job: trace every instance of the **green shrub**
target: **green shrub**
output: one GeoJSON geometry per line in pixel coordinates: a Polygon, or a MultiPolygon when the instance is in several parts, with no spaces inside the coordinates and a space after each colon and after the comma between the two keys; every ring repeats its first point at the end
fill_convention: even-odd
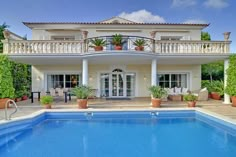
{"type": "Polygon", "coordinates": [[[212,83],[211,84],[210,80],[202,80],[201,83],[201,88],[208,88],[206,89],[210,92],[213,92],[212,83]]]}
{"type": "Polygon", "coordinates": [[[12,68],[13,84],[14,89],[15,87],[15,94],[18,95],[20,94],[16,93],[16,92],[21,91],[23,97],[23,95],[29,95],[29,91],[30,81],[28,79],[28,68],[26,64],[24,64],[12,62],[12,68]]]}
{"type": "Polygon", "coordinates": [[[0,54],[0,98],[14,98],[14,92],[15,90],[13,86],[13,80],[11,71],[12,69],[11,62],[6,55],[4,55],[0,54]]]}
{"type": "Polygon", "coordinates": [[[188,94],[183,96],[184,101],[196,101],[197,100],[197,96],[196,96],[192,94],[188,94]]]}
{"type": "Polygon", "coordinates": [[[43,96],[40,100],[41,104],[46,105],[47,104],[51,104],[53,101],[53,97],[49,95],[45,95],[47,96],[43,96]]]}
{"type": "Polygon", "coordinates": [[[91,87],[83,85],[81,86],[79,86],[72,89],[72,94],[74,94],[77,98],[78,99],[86,99],[92,94],[92,90],[91,87]]]}
{"type": "Polygon", "coordinates": [[[227,76],[227,81],[226,90],[225,88],[226,93],[230,95],[231,96],[236,96],[236,55],[232,55],[231,57],[230,55],[229,62],[229,69],[228,67],[227,72],[228,78],[227,76]]]}
{"type": "Polygon", "coordinates": [[[166,97],[167,95],[167,91],[165,90],[159,86],[152,86],[148,88],[148,89],[152,95],[154,99],[155,98],[160,99],[166,97]]]}

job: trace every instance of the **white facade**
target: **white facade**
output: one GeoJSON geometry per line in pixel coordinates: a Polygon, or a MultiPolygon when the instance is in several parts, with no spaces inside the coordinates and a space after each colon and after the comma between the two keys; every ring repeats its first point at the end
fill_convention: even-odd
{"type": "Polygon", "coordinates": [[[211,41],[205,42],[201,41],[201,30],[208,26],[207,24],[149,24],[137,23],[117,17],[107,20],[94,23],[23,23],[27,26],[32,29],[32,41],[20,42],[15,40],[5,41],[4,52],[19,62],[27,63],[32,65],[32,91],[45,90],[61,87],[66,88],[73,88],[75,82],[76,85],[83,84],[88,85],[97,91],[96,95],[99,97],[145,97],[149,96],[148,87],[152,85],[160,85],[165,88],[178,86],[187,88],[190,90],[196,90],[201,88],[201,64],[203,64],[218,60],[227,59],[230,53],[229,47],[230,41],[211,41]],[[126,49],[119,51],[113,50],[106,46],[103,51],[97,52],[90,48],[88,42],[91,38],[98,37],[103,38],[109,41],[114,34],[120,34],[127,39],[126,49]],[[136,52],[132,43],[136,38],[143,38],[149,42],[143,51],[136,52]]]}

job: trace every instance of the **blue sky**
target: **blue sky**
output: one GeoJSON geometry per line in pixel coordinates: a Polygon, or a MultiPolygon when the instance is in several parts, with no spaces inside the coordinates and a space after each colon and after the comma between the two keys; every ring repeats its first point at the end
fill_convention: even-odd
{"type": "Polygon", "coordinates": [[[57,22],[94,22],[103,20],[115,16],[121,16],[137,22],[159,22],[182,23],[186,22],[193,23],[210,23],[210,26],[204,30],[210,33],[212,37],[212,40],[223,40],[222,32],[231,31],[231,39],[232,41],[231,48],[232,53],[236,51],[236,35],[235,37],[236,29],[236,20],[232,17],[236,15],[235,7],[236,5],[236,0],[116,0],[118,1],[110,0],[6,0],[1,2],[0,17],[0,24],[5,22],[10,26],[10,30],[22,36],[26,35],[27,33],[28,39],[31,39],[31,31],[21,23],[22,21],[31,22],[50,22],[48,21],[57,22]]]}

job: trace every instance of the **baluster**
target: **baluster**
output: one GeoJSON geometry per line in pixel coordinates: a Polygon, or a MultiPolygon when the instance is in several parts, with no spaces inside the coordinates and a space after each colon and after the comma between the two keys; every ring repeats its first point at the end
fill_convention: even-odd
{"type": "Polygon", "coordinates": [[[14,41],[13,46],[13,53],[17,53],[16,47],[16,43],[14,41]]]}
{"type": "Polygon", "coordinates": [[[71,42],[69,42],[67,48],[68,46],[68,53],[71,53],[71,42]]]}
{"type": "Polygon", "coordinates": [[[42,52],[40,50],[40,43],[36,43],[35,50],[34,48],[34,53],[42,52]]]}

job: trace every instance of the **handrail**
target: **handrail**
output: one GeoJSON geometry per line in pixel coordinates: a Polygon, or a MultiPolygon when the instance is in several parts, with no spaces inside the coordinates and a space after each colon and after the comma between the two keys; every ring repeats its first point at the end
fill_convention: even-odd
{"type": "Polygon", "coordinates": [[[18,111],[18,107],[15,102],[16,101],[14,101],[10,99],[6,101],[5,106],[5,120],[11,120],[11,116],[17,112],[18,111]],[[11,101],[13,103],[15,107],[15,111],[10,114],[8,118],[8,114],[7,112],[8,108],[8,105],[11,101]]]}

